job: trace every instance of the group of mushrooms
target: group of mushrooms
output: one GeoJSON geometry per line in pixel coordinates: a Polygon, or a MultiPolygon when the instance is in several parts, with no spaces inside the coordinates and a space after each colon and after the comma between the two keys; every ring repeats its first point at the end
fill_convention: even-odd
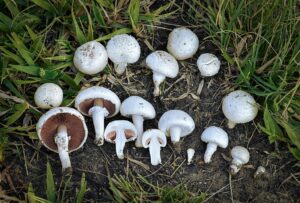
{"type": "MultiPolygon", "coordinates": [[[[173,144],[177,145],[181,138],[192,133],[195,128],[194,119],[188,114],[181,110],[170,110],[164,113],[159,120],[157,129],[149,129],[144,132],[143,127],[144,120],[155,118],[156,112],[151,103],[138,96],[130,96],[121,103],[119,97],[112,91],[104,87],[94,86],[81,90],[75,98],[75,105],[76,109],[68,107],[59,107],[63,99],[63,91],[58,85],[51,83],[45,83],[36,90],[34,97],[35,102],[38,107],[50,110],[41,116],[36,126],[38,135],[42,143],[50,150],[58,153],[62,164],[63,171],[71,169],[69,153],[78,149],[84,144],[87,138],[88,132],[84,116],[92,117],[95,133],[95,144],[99,146],[103,145],[105,141],[115,144],[116,152],[119,159],[124,159],[123,150],[126,142],[135,141],[136,147],[149,148],[150,156],[152,165],[157,165],[161,163],[160,151],[161,147],[165,147],[167,143],[166,137],[170,137],[173,144]],[[105,128],[104,119],[115,116],[119,111],[123,116],[131,118],[133,123],[126,120],[116,120],[108,123],[105,128]]],[[[102,71],[106,66],[109,58],[114,64],[115,71],[118,75],[123,74],[127,66],[138,61],[141,53],[140,45],[134,37],[126,34],[113,36],[108,42],[106,49],[101,43],[94,41],[88,42],[82,45],[76,50],[73,61],[76,68],[83,73],[93,75],[102,71]]],[[[168,77],[173,78],[177,76],[179,69],[178,60],[184,60],[192,57],[199,48],[199,40],[197,35],[187,28],[181,27],[173,30],[169,35],[167,49],[170,54],[165,51],[155,51],[146,57],[146,66],[153,70],[154,96],[160,95],[160,84],[168,77]]],[[[247,123],[256,117],[258,110],[256,103],[252,96],[246,92],[238,90],[230,93],[223,99],[222,108],[224,114],[228,120],[228,128],[232,128],[238,123],[247,123]]],[[[228,144],[228,135],[221,127],[211,126],[204,130],[201,136],[202,141],[208,143],[204,158],[204,163],[209,163],[217,147],[226,148],[228,144]]],[[[200,55],[197,61],[197,65],[203,77],[213,76],[220,70],[220,62],[215,55],[207,53],[200,55]]],[[[232,162],[230,167],[232,174],[238,173],[242,165],[248,162],[250,156],[247,149],[237,145],[231,150],[232,162]]],[[[187,152],[189,165],[196,150],[189,148],[187,152]]]]}

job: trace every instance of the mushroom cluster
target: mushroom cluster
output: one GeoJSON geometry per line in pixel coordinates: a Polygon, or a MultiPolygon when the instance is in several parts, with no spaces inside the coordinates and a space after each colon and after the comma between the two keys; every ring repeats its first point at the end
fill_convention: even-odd
{"type": "MultiPolygon", "coordinates": [[[[127,142],[136,140],[135,147],[149,148],[151,164],[155,166],[162,163],[160,152],[162,147],[167,146],[167,137],[169,137],[176,151],[180,145],[180,140],[194,131],[195,123],[192,117],[187,113],[178,109],[169,110],[162,115],[157,123],[158,128],[144,130],[144,120],[156,118],[156,111],[150,102],[139,96],[129,96],[122,103],[117,94],[107,88],[100,86],[94,86],[83,89],[77,94],[74,105],[76,109],[68,107],[59,107],[63,100],[63,91],[58,84],[51,83],[45,83],[38,88],[34,96],[35,103],[38,107],[50,110],[41,116],[36,126],[37,133],[44,146],[50,150],[58,153],[61,161],[63,171],[71,171],[71,164],[69,153],[82,147],[87,138],[88,132],[84,116],[91,117],[93,122],[95,137],[94,143],[98,146],[104,145],[104,141],[115,144],[116,155],[120,159],[124,159],[124,149],[127,142]],[[105,118],[111,118],[120,112],[123,117],[131,118],[132,122],[125,120],[113,120],[105,126],[105,118]]],[[[129,64],[137,63],[141,54],[141,48],[138,42],[133,36],[123,34],[112,37],[108,42],[106,48],[101,43],[94,41],[88,42],[82,45],[76,50],[73,60],[75,68],[84,74],[93,75],[102,71],[108,63],[108,58],[113,62],[115,70],[118,75],[123,74],[129,64]]],[[[167,77],[174,78],[179,74],[179,65],[177,60],[186,60],[197,53],[199,45],[199,40],[196,34],[187,28],[182,27],[174,29],[170,34],[167,45],[168,52],[161,50],[154,51],[147,56],[145,61],[146,67],[152,70],[153,74],[154,89],[153,93],[155,97],[161,95],[160,85],[167,77]]],[[[223,100],[222,105],[223,112],[228,121],[228,128],[232,129],[237,123],[247,123],[256,117],[258,110],[255,100],[250,94],[241,90],[237,90],[228,94],[223,100]]],[[[204,163],[210,163],[217,147],[226,148],[229,142],[228,134],[222,128],[215,126],[209,126],[201,133],[201,140],[208,144],[204,156],[204,163]]],[[[202,53],[196,62],[202,77],[210,77],[216,75],[220,69],[220,60],[214,55],[210,53],[202,53]]],[[[232,162],[230,166],[231,174],[235,174],[249,161],[250,155],[247,149],[237,145],[231,150],[232,162]]],[[[192,148],[187,149],[187,165],[191,164],[196,151],[192,148]]]]}

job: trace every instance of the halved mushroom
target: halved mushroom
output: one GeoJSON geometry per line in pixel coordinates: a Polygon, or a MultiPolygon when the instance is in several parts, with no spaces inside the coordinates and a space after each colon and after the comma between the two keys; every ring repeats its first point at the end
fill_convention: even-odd
{"type": "Polygon", "coordinates": [[[143,129],[143,125],[144,119],[153,119],[156,115],[155,109],[154,108],[151,103],[150,103],[144,99],[138,96],[130,96],[122,102],[120,109],[121,114],[126,117],[132,117],[132,120],[137,130],[138,134],[138,135],[137,139],[135,143],[136,147],[143,147],[142,142],[143,129]]]}
{"type": "Polygon", "coordinates": [[[167,143],[167,139],[166,138],[165,133],[160,130],[156,129],[151,129],[149,130],[148,130],[143,133],[142,142],[144,148],[149,148],[151,163],[151,164],[155,166],[159,164],[161,164],[161,158],[160,153],[161,147],[165,147],[167,143]]]}
{"type": "Polygon", "coordinates": [[[69,154],[70,153],[82,147],[85,142],[87,138],[88,131],[85,122],[84,118],[79,112],[74,109],[67,107],[57,107],[50,110],[41,116],[36,126],[37,133],[39,138],[44,146],[50,150],[58,153],[61,161],[63,172],[71,172],[71,164],[69,154]]]}
{"type": "Polygon", "coordinates": [[[63,100],[63,92],[61,88],[61,87],[56,84],[52,83],[45,83],[40,86],[37,89],[34,95],[34,100],[36,105],[41,108],[46,109],[47,109],[60,106],[63,100]]]}
{"type": "Polygon", "coordinates": [[[92,116],[95,130],[95,142],[98,146],[103,145],[104,141],[103,132],[104,134],[104,119],[107,117],[113,117],[119,112],[120,104],[121,103],[119,97],[115,93],[110,90],[106,88],[97,86],[94,86],[83,90],[76,96],[75,101],[75,107],[83,114],[87,116],[92,116]]]}
{"type": "Polygon", "coordinates": [[[137,136],[137,131],[134,125],[130,122],[126,120],[117,120],[109,123],[106,128],[104,133],[104,137],[106,141],[113,143],[115,143],[116,147],[116,153],[119,159],[123,159],[124,157],[123,150],[125,146],[125,143],[131,141],[135,140],[137,136]]]}

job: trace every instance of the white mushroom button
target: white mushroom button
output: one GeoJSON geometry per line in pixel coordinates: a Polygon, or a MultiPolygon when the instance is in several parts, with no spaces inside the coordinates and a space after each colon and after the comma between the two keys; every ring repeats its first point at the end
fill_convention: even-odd
{"type": "Polygon", "coordinates": [[[210,126],[204,130],[201,136],[201,140],[206,143],[208,143],[207,146],[204,156],[204,161],[205,163],[209,163],[211,162],[211,158],[218,146],[222,148],[226,148],[228,145],[228,136],[226,132],[221,128],[213,126],[210,126]]]}
{"type": "Polygon", "coordinates": [[[125,143],[131,141],[135,140],[137,136],[137,131],[135,127],[131,122],[124,120],[115,120],[117,121],[113,121],[108,124],[105,130],[104,135],[105,140],[116,145],[116,153],[119,159],[123,159],[124,157],[123,151],[125,146],[125,143]]]}
{"type": "Polygon", "coordinates": [[[249,151],[245,148],[241,146],[235,146],[231,151],[232,163],[231,161],[230,170],[232,175],[238,173],[242,166],[243,165],[249,162],[250,156],[249,151]]]}
{"type": "Polygon", "coordinates": [[[50,150],[58,153],[61,161],[63,172],[71,172],[71,164],[69,154],[70,153],[82,147],[85,142],[87,138],[88,131],[85,122],[84,118],[79,112],[74,109],[67,107],[57,107],[50,110],[41,116],[36,126],[37,133],[39,138],[44,146],[50,150]]]}
{"type": "Polygon", "coordinates": [[[123,116],[128,117],[132,117],[132,120],[137,130],[138,134],[138,135],[137,139],[135,143],[136,147],[143,147],[142,142],[143,128],[143,124],[145,119],[151,119],[155,118],[156,114],[155,110],[151,103],[150,103],[144,99],[138,96],[130,96],[122,102],[120,109],[120,112],[123,116]]]}
{"type": "Polygon", "coordinates": [[[175,28],[169,35],[168,39],[167,50],[178,60],[184,60],[190,58],[197,52],[199,45],[199,40],[196,34],[189,29],[184,27],[178,27],[180,28],[175,28]]]}
{"type": "Polygon", "coordinates": [[[189,135],[194,130],[195,126],[194,119],[193,121],[192,117],[185,112],[181,110],[170,110],[166,112],[161,116],[161,117],[158,124],[159,129],[166,133],[166,135],[171,137],[171,140],[174,144],[180,141],[180,138],[189,135]]]}
{"type": "Polygon", "coordinates": [[[193,148],[189,148],[187,151],[187,165],[190,165],[192,162],[193,156],[194,158],[195,150],[193,148]]]}
{"type": "Polygon", "coordinates": [[[214,76],[215,75],[219,72],[220,66],[220,62],[218,58],[214,55],[209,53],[205,53],[200,55],[197,61],[197,65],[200,72],[201,76],[206,77],[214,76]]]}
{"type": "Polygon", "coordinates": [[[127,66],[127,64],[129,64],[137,62],[140,57],[141,49],[139,44],[137,40],[132,36],[125,34],[120,34],[122,35],[117,35],[113,37],[108,41],[107,46],[107,51],[109,59],[114,63],[114,67],[117,74],[123,74],[127,66]]]}
{"type": "Polygon", "coordinates": [[[91,116],[92,117],[95,130],[95,142],[98,146],[103,145],[104,141],[103,135],[104,131],[104,119],[107,117],[113,117],[119,112],[120,104],[121,103],[119,97],[115,93],[110,90],[106,88],[97,86],[94,86],[83,90],[79,92],[75,99],[75,107],[83,114],[87,116],[91,116]]]}
{"type": "Polygon", "coordinates": [[[143,133],[142,142],[144,148],[149,148],[151,163],[154,166],[161,164],[161,157],[160,153],[161,147],[165,147],[167,143],[167,139],[166,138],[165,133],[160,130],[156,129],[151,129],[149,130],[148,130],[143,133]]]}
{"type": "Polygon", "coordinates": [[[146,66],[151,69],[152,69],[153,73],[154,89],[154,93],[153,91],[154,96],[158,96],[160,95],[160,91],[159,87],[161,83],[165,80],[166,77],[174,78],[177,76],[179,69],[178,63],[174,57],[168,53],[164,51],[155,51],[148,55],[146,59],[146,66]]]}
{"type": "Polygon", "coordinates": [[[222,104],[222,109],[224,114],[228,120],[228,128],[234,128],[236,124],[241,123],[246,123],[252,121],[256,116],[258,112],[258,108],[256,103],[254,99],[250,94],[246,92],[241,90],[237,90],[230,93],[226,96],[224,98],[222,104]]]}
{"type": "Polygon", "coordinates": [[[52,83],[45,83],[38,87],[34,95],[34,100],[36,105],[41,108],[46,109],[47,109],[60,106],[63,100],[63,92],[61,88],[61,87],[56,84],[52,83]]]}
{"type": "Polygon", "coordinates": [[[91,41],[84,44],[77,48],[74,55],[73,62],[75,67],[81,72],[90,75],[96,74],[102,71],[106,66],[108,62],[108,58],[107,53],[105,47],[100,43],[95,41],[91,41]]]}

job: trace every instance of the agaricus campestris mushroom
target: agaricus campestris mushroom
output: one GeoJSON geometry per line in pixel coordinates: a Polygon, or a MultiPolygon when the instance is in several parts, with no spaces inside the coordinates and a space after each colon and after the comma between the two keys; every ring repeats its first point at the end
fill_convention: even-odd
{"type": "Polygon", "coordinates": [[[109,123],[106,128],[104,133],[104,137],[106,141],[113,143],[115,143],[116,147],[116,153],[119,159],[123,159],[124,157],[123,150],[125,146],[125,143],[131,141],[135,140],[137,136],[137,131],[135,127],[131,122],[124,120],[117,120],[109,123]]]}
{"type": "Polygon", "coordinates": [[[166,138],[165,133],[160,130],[156,129],[149,129],[143,133],[142,142],[144,148],[149,148],[151,163],[154,166],[161,164],[161,158],[160,153],[161,147],[165,147],[167,143],[167,139],[166,138]]]}
{"type": "Polygon", "coordinates": [[[242,166],[243,165],[249,162],[250,156],[249,151],[245,148],[241,146],[236,146],[232,148],[231,153],[231,157],[233,158],[230,166],[230,170],[232,175],[238,173],[242,166]]]}
{"type": "Polygon", "coordinates": [[[168,39],[167,50],[178,60],[184,60],[190,58],[197,52],[199,45],[199,40],[196,34],[189,29],[184,27],[174,28],[173,30],[169,35],[168,39]]]}
{"type": "Polygon", "coordinates": [[[41,116],[36,126],[37,133],[39,138],[44,146],[50,150],[58,153],[61,161],[63,171],[71,171],[71,164],[69,154],[70,153],[82,147],[86,140],[88,132],[85,122],[84,118],[79,112],[72,108],[66,107],[57,107],[50,110],[41,116]]]}
{"type": "Polygon", "coordinates": [[[38,87],[34,95],[34,100],[36,105],[41,108],[46,109],[47,109],[60,106],[63,100],[63,92],[61,88],[61,87],[56,84],[52,83],[45,83],[38,87]]]}
{"type": "Polygon", "coordinates": [[[193,148],[189,148],[187,151],[187,165],[190,165],[192,161],[193,157],[195,153],[195,150],[193,148]]]}
{"type": "Polygon", "coordinates": [[[108,41],[107,46],[106,46],[109,59],[114,63],[114,67],[117,74],[123,74],[127,66],[127,64],[129,64],[137,62],[140,57],[141,50],[140,46],[138,42],[134,37],[127,34],[121,34],[113,37],[108,41]]]}
{"type": "Polygon", "coordinates": [[[155,51],[148,55],[146,59],[146,66],[151,69],[152,69],[153,73],[154,89],[154,93],[153,91],[154,96],[158,96],[160,95],[160,91],[159,87],[161,83],[165,80],[166,77],[174,78],[178,75],[179,67],[178,63],[174,57],[168,53],[164,51],[155,51]]]}
{"type": "Polygon", "coordinates": [[[83,73],[90,75],[93,75],[98,73],[102,71],[106,66],[108,62],[108,58],[107,53],[105,47],[100,43],[95,41],[91,41],[84,44],[77,48],[74,55],[73,61],[74,65],[77,69],[83,73]]]}
{"type": "Polygon", "coordinates": [[[107,117],[113,117],[119,112],[120,104],[121,103],[119,97],[115,93],[110,90],[106,88],[97,86],[94,86],[83,90],[76,96],[75,101],[75,107],[83,114],[87,116],[91,116],[92,117],[95,130],[95,142],[98,146],[103,145],[104,141],[103,132],[104,134],[104,119],[107,117]]]}
{"type": "Polygon", "coordinates": [[[194,119],[193,121],[192,117],[185,112],[181,110],[170,110],[166,112],[161,116],[161,117],[158,124],[159,129],[165,132],[166,136],[170,136],[172,141],[174,145],[175,144],[179,142],[181,137],[184,137],[190,134],[194,130],[195,126],[194,119]]]}
{"type": "Polygon", "coordinates": [[[151,119],[155,118],[156,114],[155,110],[151,103],[150,103],[144,99],[138,96],[130,96],[122,102],[120,109],[120,112],[123,116],[128,117],[132,117],[132,120],[137,130],[138,134],[138,135],[137,139],[135,143],[136,147],[143,147],[142,143],[143,127],[143,123],[145,119],[151,119]]]}
{"type": "Polygon", "coordinates": [[[226,132],[221,128],[214,126],[210,126],[204,130],[201,136],[201,140],[206,143],[208,143],[207,146],[207,148],[204,155],[204,161],[205,163],[209,163],[211,162],[211,158],[218,146],[222,148],[226,148],[228,145],[228,136],[226,132]]]}
{"type": "Polygon", "coordinates": [[[233,128],[234,128],[236,124],[241,123],[246,123],[252,121],[256,116],[258,112],[258,108],[256,103],[253,97],[248,93],[244,91],[240,90],[237,90],[230,93],[226,96],[224,98],[222,104],[222,109],[224,114],[228,120],[228,128],[232,129],[233,128]]]}
{"type": "Polygon", "coordinates": [[[200,72],[201,76],[206,77],[214,76],[215,75],[219,72],[220,66],[220,62],[218,58],[214,55],[209,53],[205,53],[200,55],[197,61],[197,65],[200,72]]]}

